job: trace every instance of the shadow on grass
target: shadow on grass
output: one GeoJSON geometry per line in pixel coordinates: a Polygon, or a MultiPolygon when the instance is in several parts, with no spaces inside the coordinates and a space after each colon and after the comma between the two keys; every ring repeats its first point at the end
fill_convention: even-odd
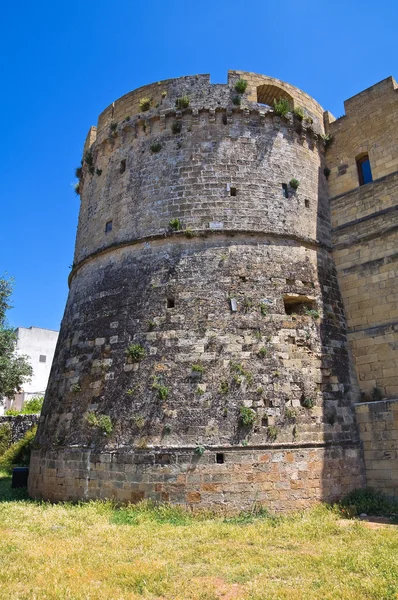
{"type": "Polygon", "coordinates": [[[29,499],[26,487],[22,488],[17,488],[13,489],[11,486],[12,475],[11,471],[6,471],[0,470],[0,502],[19,501],[25,501],[29,499]]]}

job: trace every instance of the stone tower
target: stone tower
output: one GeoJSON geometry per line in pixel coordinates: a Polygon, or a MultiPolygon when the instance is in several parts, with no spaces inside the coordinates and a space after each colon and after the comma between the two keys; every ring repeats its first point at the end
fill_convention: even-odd
{"type": "Polygon", "coordinates": [[[289,84],[261,75],[230,71],[227,84],[211,84],[208,74],[162,81],[136,90],[117,100],[100,115],[97,128],[91,128],[85,146],[79,186],[81,205],[70,291],[37,437],[38,447],[33,453],[29,486],[31,496],[59,500],[101,497],[132,502],[144,497],[203,507],[249,508],[256,501],[277,510],[305,507],[318,500],[331,501],[363,483],[360,448],[352,404],[358,392],[347,343],[344,316],[331,250],[331,232],[324,160],[325,146],[323,110],[311,97],[289,84]],[[286,101],[293,112],[280,115],[273,107],[274,99],[286,101]]]}

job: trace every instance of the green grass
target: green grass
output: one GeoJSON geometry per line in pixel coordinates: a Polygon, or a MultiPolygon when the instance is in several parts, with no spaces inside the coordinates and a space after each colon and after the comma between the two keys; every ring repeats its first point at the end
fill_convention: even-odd
{"type": "Polygon", "coordinates": [[[338,512],[321,505],[309,512],[282,517],[270,517],[266,511],[227,518],[204,513],[195,516],[179,508],[162,505],[156,507],[147,502],[118,509],[109,502],[70,503],[55,505],[27,500],[23,492],[11,491],[9,475],[3,472],[0,476],[0,599],[75,600],[215,600],[223,598],[230,600],[391,600],[398,597],[398,530],[394,527],[371,530],[359,521],[349,521],[347,526],[341,527],[338,512]]]}

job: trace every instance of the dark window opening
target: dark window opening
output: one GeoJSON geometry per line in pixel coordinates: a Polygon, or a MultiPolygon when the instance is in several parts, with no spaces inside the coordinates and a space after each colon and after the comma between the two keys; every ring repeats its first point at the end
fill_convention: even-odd
{"type": "Polygon", "coordinates": [[[308,208],[309,208],[310,204],[309,200],[307,199],[305,199],[305,207],[308,208]]]}
{"type": "Polygon", "coordinates": [[[167,298],[167,307],[168,309],[176,307],[175,306],[175,302],[174,298],[167,298]]]}
{"type": "Polygon", "coordinates": [[[216,463],[219,464],[224,464],[224,454],[222,453],[216,453],[216,463]]]}
{"type": "Polygon", "coordinates": [[[282,183],[282,192],[284,197],[287,198],[289,197],[288,186],[286,183],[282,183]]]}
{"type": "Polygon", "coordinates": [[[105,226],[105,232],[107,233],[111,231],[112,229],[112,223],[113,223],[112,221],[108,221],[105,226]]]}
{"type": "Polygon", "coordinates": [[[236,195],[237,197],[237,188],[235,187],[230,187],[230,195],[235,197],[236,195]]]}
{"type": "Polygon", "coordinates": [[[364,185],[373,181],[371,168],[369,158],[367,154],[366,154],[356,159],[357,168],[358,172],[359,186],[364,185]]]}
{"type": "Polygon", "coordinates": [[[299,295],[295,296],[284,296],[283,300],[284,302],[285,313],[288,315],[301,315],[306,314],[308,310],[313,310],[316,308],[314,300],[311,299],[306,296],[299,295]]]}
{"type": "Polygon", "coordinates": [[[120,166],[120,173],[123,174],[125,172],[126,168],[126,159],[125,159],[121,161],[120,166]]]}
{"type": "Polygon", "coordinates": [[[39,355],[39,362],[44,363],[46,362],[46,355],[39,355]]]}
{"type": "Polygon", "coordinates": [[[268,427],[268,417],[263,417],[261,420],[261,425],[264,427],[268,427]]]}

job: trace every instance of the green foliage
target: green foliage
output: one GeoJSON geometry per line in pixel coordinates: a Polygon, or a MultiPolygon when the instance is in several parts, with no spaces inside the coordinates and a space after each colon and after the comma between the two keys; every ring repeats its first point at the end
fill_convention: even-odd
{"type": "Polygon", "coordinates": [[[289,101],[285,98],[281,98],[279,99],[274,99],[273,108],[274,106],[274,112],[277,116],[281,116],[282,117],[287,115],[287,113],[291,110],[289,101]]]}
{"type": "Polygon", "coordinates": [[[186,228],[184,232],[185,237],[186,237],[190,239],[196,236],[195,235],[195,234],[191,228],[186,228]]]}
{"type": "Polygon", "coordinates": [[[305,115],[304,111],[302,107],[296,107],[295,109],[294,107],[293,113],[296,119],[297,119],[300,121],[302,121],[303,120],[305,115]]]}
{"type": "Polygon", "coordinates": [[[11,428],[9,423],[5,423],[2,425],[0,425],[0,457],[3,456],[9,447],[11,442],[11,428]]]}
{"type": "Polygon", "coordinates": [[[169,393],[169,388],[162,384],[156,376],[152,385],[152,389],[154,389],[158,391],[158,395],[161,400],[165,400],[168,397],[169,393]]]}
{"type": "Polygon", "coordinates": [[[326,167],[325,167],[323,171],[325,178],[328,179],[328,176],[329,178],[331,172],[330,168],[326,167]]]}
{"type": "Polygon", "coordinates": [[[198,442],[197,441],[194,451],[196,455],[202,456],[203,455],[205,451],[205,447],[201,444],[198,442]]]}
{"type": "Polygon", "coordinates": [[[204,373],[205,370],[203,366],[199,364],[193,364],[191,368],[193,370],[191,371],[202,373],[200,374],[204,373]]]}
{"type": "Polygon", "coordinates": [[[247,81],[243,79],[239,79],[235,84],[234,88],[239,94],[243,94],[246,90],[248,83],[247,81]]]}
{"type": "Polygon", "coordinates": [[[95,171],[94,166],[94,160],[92,152],[90,150],[84,154],[84,162],[87,164],[89,173],[92,175],[93,175],[95,171]]]}
{"type": "Polygon", "coordinates": [[[301,402],[301,405],[305,408],[310,409],[314,407],[315,403],[313,399],[309,397],[303,397],[300,402],[301,402]]]}
{"type": "Polygon", "coordinates": [[[83,172],[82,166],[80,166],[75,169],[75,174],[76,178],[80,180],[82,178],[83,172]]]}
{"type": "Polygon", "coordinates": [[[196,392],[199,396],[201,396],[205,394],[205,390],[200,386],[198,386],[196,392]]]}
{"type": "Polygon", "coordinates": [[[153,331],[156,327],[156,322],[153,320],[148,320],[147,323],[148,327],[148,331],[153,331]]]}
{"type": "Polygon", "coordinates": [[[261,358],[265,358],[266,354],[267,356],[268,351],[266,347],[263,347],[259,349],[258,353],[261,358]]]}
{"type": "Polygon", "coordinates": [[[38,414],[41,412],[44,400],[44,397],[36,396],[38,397],[33,397],[25,402],[23,406],[22,413],[23,414],[38,414]]]}
{"type": "Polygon", "coordinates": [[[296,413],[295,409],[288,407],[285,410],[285,417],[289,422],[294,423],[296,420],[296,413]]]}
{"type": "Polygon", "coordinates": [[[219,392],[222,394],[228,394],[229,390],[229,386],[228,381],[224,380],[222,382],[221,380],[219,392]]]}
{"type": "Polygon", "coordinates": [[[372,401],[379,401],[383,399],[383,393],[381,389],[376,386],[377,387],[374,387],[372,391],[371,396],[372,401]]]}
{"type": "Polygon", "coordinates": [[[289,183],[289,184],[292,189],[296,191],[298,188],[300,184],[299,180],[295,179],[297,178],[292,178],[289,183]]]}
{"type": "Polygon", "coordinates": [[[190,100],[188,96],[187,95],[177,98],[176,103],[176,107],[181,110],[186,108],[189,106],[190,102],[190,100]]]}
{"type": "Polygon", "coordinates": [[[260,302],[260,311],[262,316],[266,316],[268,313],[268,308],[266,304],[262,302],[261,304],[260,302]]]}
{"type": "Polygon", "coordinates": [[[138,429],[140,430],[144,428],[146,421],[144,416],[140,415],[136,415],[133,419],[134,422],[138,429]]]}
{"type": "Polygon", "coordinates": [[[22,466],[29,465],[31,451],[32,449],[37,429],[35,425],[31,430],[27,431],[22,439],[10,446],[4,453],[0,459],[0,467],[7,469],[9,469],[16,465],[20,465],[22,466]]]}
{"type": "Polygon", "coordinates": [[[327,149],[331,146],[332,142],[333,144],[334,139],[332,135],[328,133],[324,134],[322,134],[321,137],[323,141],[326,150],[327,149]]]}
{"type": "Polygon", "coordinates": [[[181,132],[182,128],[182,122],[180,121],[174,121],[172,125],[172,132],[173,134],[177,134],[181,132]]]}
{"type": "Polygon", "coordinates": [[[163,90],[161,94],[161,97],[164,98],[167,96],[167,91],[163,90]]]}
{"type": "Polygon", "coordinates": [[[349,515],[358,515],[362,513],[369,515],[383,515],[396,514],[398,511],[398,501],[389,499],[383,492],[375,490],[371,488],[353,490],[340,501],[339,506],[345,513],[347,508],[349,515]]]}
{"type": "Polygon", "coordinates": [[[77,383],[76,383],[71,386],[71,390],[73,393],[77,393],[81,391],[81,386],[77,383]]]}
{"type": "Polygon", "coordinates": [[[151,99],[147,97],[144,97],[140,99],[139,104],[140,110],[143,112],[145,112],[149,110],[151,106],[151,99]]]}
{"type": "Polygon", "coordinates": [[[182,230],[182,226],[181,222],[179,218],[175,218],[169,221],[169,226],[172,230],[176,231],[180,231],[182,230]]]}
{"type": "Polygon", "coordinates": [[[232,371],[241,376],[245,377],[247,382],[250,384],[252,383],[252,379],[253,377],[251,372],[247,370],[245,370],[243,366],[238,363],[231,363],[230,366],[231,371],[232,371]]]}
{"type": "Polygon", "coordinates": [[[145,358],[146,354],[146,351],[144,347],[140,344],[130,344],[127,349],[127,353],[130,358],[135,362],[138,362],[145,358]]]}
{"type": "Polygon", "coordinates": [[[103,414],[99,414],[91,410],[86,416],[86,420],[88,424],[92,427],[96,427],[100,429],[105,435],[109,436],[113,431],[113,426],[111,418],[107,415],[103,414]]]}
{"type": "Polygon", "coordinates": [[[271,441],[275,441],[277,437],[278,433],[278,429],[274,426],[269,426],[267,429],[267,438],[271,441]]]}
{"type": "Polygon", "coordinates": [[[236,96],[233,96],[232,100],[233,104],[237,106],[241,105],[241,97],[238,95],[234,95],[236,96]]]}
{"type": "Polygon", "coordinates": [[[80,195],[80,182],[76,182],[73,186],[74,190],[76,194],[76,195],[80,195]]]}
{"type": "Polygon", "coordinates": [[[315,309],[310,309],[306,307],[304,309],[304,314],[307,316],[309,316],[315,319],[318,319],[320,316],[319,311],[318,311],[315,309]]]}
{"type": "Polygon", "coordinates": [[[155,142],[151,144],[150,149],[152,153],[157,153],[161,151],[162,146],[160,142],[155,142]]]}
{"type": "Polygon", "coordinates": [[[13,287],[13,279],[0,278],[0,399],[4,397],[13,397],[18,391],[24,383],[30,380],[32,373],[32,368],[28,361],[28,356],[16,355],[16,346],[17,338],[16,331],[8,326],[6,318],[6,311],[11,308],[10,299],[13,287]]]}
{"type": "Polygon", "coordinates": [[[239,410],[239,419],[240,423],[244,426],[249,427],[253,426],[254,423],[256,419],[256,414],[254,410],[245,406],[241,406],[239,410]]]}

